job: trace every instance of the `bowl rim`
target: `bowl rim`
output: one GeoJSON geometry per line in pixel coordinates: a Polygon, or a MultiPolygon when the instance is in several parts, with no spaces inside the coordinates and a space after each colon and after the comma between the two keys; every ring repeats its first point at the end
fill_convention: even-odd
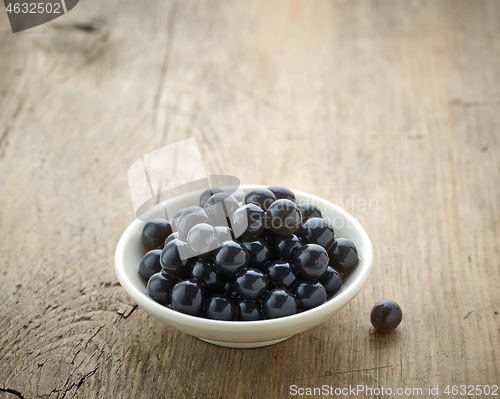
{"type": "MultiPolygon", "coordinates": [[[[322,203],[326,206],[335,208],[336,212],[340,214],[342,218],[347,219],[351,225],[361,236],[364,249],[362,258],[357,268],[362,267],[359,275],[330,299],[323,304],[311,309],[292,315],[279,318],[253,321],[226,321],[210,319],[181,313],[158,303],[144,293],[131,282],[125,269],[124,256],[125,249],[132,236],[144,225],[143,221],[136,219],[128,226],[121,236],[116,247],[114,260],[115,272],[121,285],[134,302],[148,312],[152,312],[162,320],[168,320],[176,324],[213,331],[222,330],[226,332],[246,332],[257,329],[262,330],[272,330],[279,327],[280,329],[295,326],[299,323],[307,324],[321,318],[326,314],[342,308],[358,294],[370,276],[373,266],[373,249],[370,238],[359,222],[349,213],[337,205],[321,197],[295,189],[290,189],[296,194],[310,198],[315,204],[322,203]]],[[[266,185],[240,185],[239,190],[246,191],[255,188],[266,188],[266,185]]],[[[190,192],[167,201],[182,200],[184,196],[191,198],[196,192],[190,192]]]]}

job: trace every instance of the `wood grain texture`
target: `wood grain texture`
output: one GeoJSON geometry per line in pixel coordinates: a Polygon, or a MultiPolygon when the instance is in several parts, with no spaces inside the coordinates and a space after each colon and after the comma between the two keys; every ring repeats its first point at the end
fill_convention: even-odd
{"type": "Polygon", "coordinates": [[[25,32],[12,34],[4,11],[0,17],[0,398],[151,398],[271,398],[292,397],[289,386],[307,387],[365,385],[372,387],[422,387],[426,398],[428,386],[455,384],[499,384],[500,366],[500,7],[499,1],[234,1],[114,1],[81,3],[64,17],[25,32]],[[128,193],[127,169],[138,157],[162,146],[192,136],[197,138],[208,174],[226,173],[238,176],[243,183],[281,184],[334,200],[362,221],[375,247],[374,271],[366,287],[342,312],[318,327],[271,347],[249,350],[216,347],[162,325],[134,306],[117,282],[113,267],[113,251],[120,235],[134,217],[128,193]],[[397,300],[404,312],[403,324],[393,333],[381,336],[370,327],[369,313],[375,302],[385,298],[397,300]]]}

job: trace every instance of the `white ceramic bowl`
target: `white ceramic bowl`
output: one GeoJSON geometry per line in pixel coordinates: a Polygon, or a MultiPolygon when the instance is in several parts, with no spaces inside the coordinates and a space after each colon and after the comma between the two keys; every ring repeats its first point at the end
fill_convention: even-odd
{"type": "MultiPolygon", "coordinates": [[[[138,265],[145,251],[140,241],[140,237],[144,222],[137,219],[129,225],[119,240],[115,255],[115,270],[121,284],[127,293],[143,310],[164,323],[179,330],[213,344],[230,347],[243,348],[260,347],[277,343],[320,324],[339,311],[358,294],[370,275],[372,269],[373,251],[370,240],[364,229],[353,216],[331,202],[313,195],[294,190],[297,203],[309,202],[319,206],[325,219],[329,220],[338,236],[350,239],[357,248],[360,260],[355,270],[345,277],[342,289],[332,298],[325,303],[313,309],[294,315],[276,319],[256,321],[220,321],[191,316],[173,310],[157,303],[147,295],[146,285],[138,275],[138,265]]],[[[200,193],[190,193],[169,200],[169,209],[180,209],[193,205],[198,205],[200,193]]],[[[155,217],[164,217],[163,208],[160,204],[148,212],[146,219],[149,220],[155,217]]],[[[239,188],[246,193],[256,187],[265,187],[253,185],[244,185],[239,188]]]]}

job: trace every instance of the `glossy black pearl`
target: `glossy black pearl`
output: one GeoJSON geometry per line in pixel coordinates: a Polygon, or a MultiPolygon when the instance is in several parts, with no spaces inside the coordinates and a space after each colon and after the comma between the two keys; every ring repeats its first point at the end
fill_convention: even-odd
{"type": "Polygon", "coordinates": [[[291,259],[291,264],[293,265],[300,276],[305,279],[319,279],[325,272],[327,268],[329,259],[327,252],[323,247],[317,244],[305,244],[297,250],[295,252],[291,259]]]}
{"type": "Polygon", "coordinates": [[[258,206],[265,211],[267,211],[269,207],[276,199],[276,198],[273,192],[267,189],[263,188],[255,188],[246,194],[244,201],[247,204],[254,204],[258,206]]]}
{"type": "Polygon", "coordinates": [[[239,207],[238,209],[233,215],[231,219],[231,225],[235,238],[243,238],[256,237],[263,233],[265,229],[265,219],[264,221],[265,213],[261,208],[254,204],[250,204],[239,207]]]}
{"type": "Polygon", "coordinates": [[[235,299],[228,295],[223,293],[217,293],[209,296],[206,301],[204,313],[205,317],[210,319],[230,321],[235,320],[236,316],[236,304],[235,299]]]}
{"type": "Polygon", "coordinates": [[[276,199],[287,199],[293,202],[295,202],[295,196],[293,192],[289,189],[285,187],[281,186],[270,186],[266,188],[269,190],[275,195],[276,199]]]}
{"type": "Polygon", "coordinates": [[[304,203],[299,205],[299,208],[301,212],[302,216],[302,221],[304,222],[311,218],[322,218],[322,213],[320,209],[315,205],[310,203],[304,203]]]}
{"type": "Polygon", "coordinates": [[[193,279],[186,280],[183,280],[177,283],[172,290],[171,301],[172,309],[183,313],[195,316],[201,316],[205,305],[206,294],[204,286],[199,282],[193,279]]]}
{"type": "Polygon", "coordinates": [[[187,208],[186,208],[178,218],[176,223],[177,225],[177,230],[181,238],[185,239],[191,228],[198,224],[203,223],[209,223],[208,217],[204,209],[197,206],[192,206],[187,208]]]}
{"type": "Polygon", "coordinates": [[[384,300],[377,303],[373,308],[371,312],[370,318],[372,324],[379,332],[386,333],[390,332],[397,328],[402,320],[402,313],[401,309],[397,303],[393,301],[388,300],[384,300]]]}
{"type": "Polygon", "coordinates": [[[211,188],[209,188],[204,190],[200,195],[199,205],[203,208],[205,205],[208,199],[214,194],[223,192],[223,190],[219,188],[215,187],[211,188]]]}
{"type": "Polygon", "coordinates": [[[183,258],[183,256],[189,253],[187,243],[179,239],[174,239],[163,248],[160,259],[161,266],[164,273],[168,273],[178,278],[183,278],[189,276],[189,258],[187,257],[183,258]]]}
{"type": "Polygon", "coordinates": [[[192,253],[190,256],[195,256],[209,252],[215,249],[219,246],[219,237],[217,232],[213,226],[209,224],[205,223],[201,223],[192,227],[187,236],[187,242],[189,249],[192,253]]]}
{"type": "Polygon", "coordinates": [[[179,233],[176,231],[174,232],[172,232],[166,239],[164,243],[164,247],[165,246],[171,241],[175,239],[180,239],[179,233]]]}
{"type": "Polygon", "coordinates": [[[232,217],[233,213],[238,209],[239,205],[237,199],[233,196],[224,192],[220,192],[222,193],[217,193],[210,197],[207,201],[204,208],[207,215],[211,224],[215,226],[227,226],[227,218],[232,217]]]}
{"type": "Polygon", "coordinates": [[[270,262],[264,267],[263,271],[267,276],[269,280],[270,286],[275,287],[280,287],[290,289],[295,285],[298,280],[298,276],[294,268],[290,264],[290,263],[284,260],[275,260],[270,262]]]}
{"type": "Polygon", "coordinates": [[[334,229],[328,222],[321,218],[314,217],[309,219],[299,227],[297,234],[301,239],[305,243],[309,243],[321,245],[323,247],[328,251],[335,244],[334,229]]]}
{"type": "Polygon", "coordinates": [[[164,242],[168,236],[172,233],[172,228],[168,220],[162,219],[154,219],[147,222],[144,226],[141,235],[141,241],[146,250],[159,249],[163,248],[164,242]]]}
{"type": "Polygon", "coordinates": [[[254,267],[260,269],[266,265],[271,258],[271,253],[267,244],[266,241],[258,237],[245,239],[240,242],[244,245],[248,252],[250,257],[249,266],[254,267]]]}
{"type": "Polygon", "coordinates": [[[273,240],[270,246],[273,259],[278,259],[289,260],[295,251],[303,245],[302,241],[295,235],[293,234],[289,235],[279,236],[273,240]]]}
{"type": "Polygon", "coordinates": [[[317,281],[302,281],[294,288],[294,293],[299,302],[300,310],[308,310],[318,306],[326,302],[327,295],[325,289],[323,285],[317,281]]]}
{"type": "Polygon", "coordinates": [[[336,270],[343,274],[349,273],[351,271],[355,268],[359,261],[359,257],[355,246],[350,240],[343,238],[338,238],[336,241],[336,245],[329,251],[330,263],[336,270]]]}
{"type": "Polygon", "coordinates": [[[333,295],[339,291],[343,284],[343,279],[340,273],[330,266],[328,266],[326,271],[320,279],[318,280],[325,288],[327,295],[333,295]]]}
{"type": "Polygon", "coordinates": [[[262,298],[267,291],[269,283],[267,278],[265,274],[261,271],[255,268],[247,268],[239,273],[236,277],[234,283],[234,288],[242,298],[250,300],[258,300],[262,298]]]}
{"type": "Polygon", "coordinates": [[[147,290],[148,294],[152,299],[161,304],[165,306],[171,304],[171,295],[173,288],[178,281],[171,275],[164,274],[159,272],[152,275],[147,284],[147,290]]]}
{"type": "Polygon", "coordinates": [[[247,250],[242,244],[236,241],[231,241],[224,244],[214,252],[214,264],[217,271],[221,274],[228,277],[233,277],[235,276],[248,265],[250,258],[247,250]]]}
{"type": "Polygon", "coordinates": [[[299,309],[299,305],[298,301],[290,291],[284,288],[273,288],[266,294],[262,300],[262,310],[265,317],[269,319],[284,317],[298,313],[299,309]]]}
{"type": "Polygon", "coordinates": [[[202,283],[206,287],[207,292],[211,293],[219,291],[223,289],[225,283],[225,279],[220,274],[216,272],[214,265],[212,261],[207,259],[196,259],[191,262],[190,277],[202,283]]]}
{"type": "Polygon", "coordinates": [[[263,319],[262,309],[259,301],[253,301],[242,299],[237,300],[236,308],[237,320],[244,321],[254,321],[263,319]]]}
{"type": "Polygon", "coordinates": [[[267,213],[268,221],[268,228],[275,233],[281,235],[286,235],[293,234],[298,228],[301,222],[302,217],[298,206],[292,201],[285,199],[281,199],[273,202],[269,208],[267,213]]]}
{"type": "Polygon", "coordinates": [[[155,250],[151,250],[144,255],[140,262],[138,272],[142,279],[146,282],[149,280],[152,275],[161,271],[161,267],[160,260],[162,250],[158,249],[153,249],[155,250]]]}

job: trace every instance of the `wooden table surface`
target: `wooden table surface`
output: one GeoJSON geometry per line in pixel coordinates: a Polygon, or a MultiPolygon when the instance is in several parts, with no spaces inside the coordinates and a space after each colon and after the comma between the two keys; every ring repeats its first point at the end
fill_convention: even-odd
{"type": "MultiPolygon", "coordinates": [[[[299,388],[363,386],[390,389],[397,398],[434,397],[428,388],[438,386],[440,398],[466,396],[445,394],[446,385],[499,385],[500,381],[500,7],[499,1],[208,1],[83,1],[67,15],[28,31],[12,34],[5,11],[0,13],[0,398],[253,398],[328,397],[299,395],[299,388]],[[233,349],[214,346],[167,327],[137,308],[119,285],[113,267],[114,249],[121,234],[134,218],[127,181],[127,168],[143,154],[188,137],[196,137],[209,174],[227,173],[239,177],[243,183],[281,184],[335,201],[359,219],[371,237],[375,252],[374,270],[364,289],[345,309],[321,325],[277,345],[256,349],[233,349]],[[395,299],[405,312],[401,326],[390,335],[375,333],[368,316],[373,305],[382,299],[395,299]],[[396,388],[423,389],[399,395],[396,388]]],[[[355,397],[346,391],[339,397],[355,397]]]]}

